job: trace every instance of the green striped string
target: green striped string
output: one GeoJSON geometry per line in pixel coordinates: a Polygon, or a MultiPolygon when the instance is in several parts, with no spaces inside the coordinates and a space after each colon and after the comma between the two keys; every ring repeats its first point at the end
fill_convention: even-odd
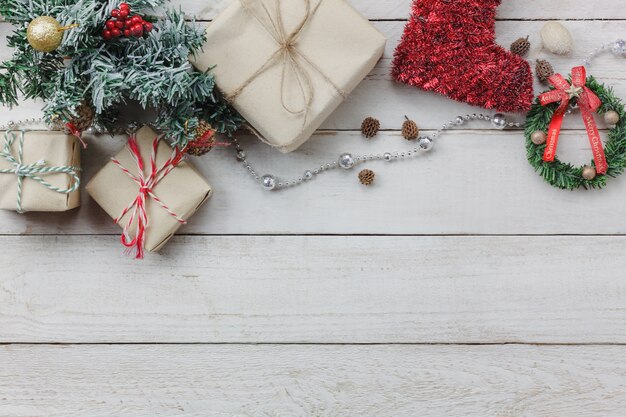
{"type": "Polygon", "coordinates": [[[22,198],[23,182],[24,178],[29,178],[36,181],[50,190],[58,193],[69,194],[77,190],[80,186],[79,167],[67,166],[50,167],[46,165],[44,159],[32,164],[23,165],[23,148],[25,131],[21,130],[19,133],[18,152],[17,157],[13,155],[11,148],[17,138],[15,132],[9,130],[5,132],[5,139],[3,149],[0,153],[0,158],[3,158],[13,166],[7,169],[0,169],[0,174],[12,174],[16,175],[18,179],[17,186],[17,213],[23,213],[22,206],[22,198]],[[71,176],[74,181],[70,188],[60,188],[53,185],[43,179],[42,176],[61,173],[71,176]]]}

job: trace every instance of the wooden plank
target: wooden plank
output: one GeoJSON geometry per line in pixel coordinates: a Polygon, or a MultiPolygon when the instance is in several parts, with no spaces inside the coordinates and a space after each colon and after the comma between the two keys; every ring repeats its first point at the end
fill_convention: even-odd
{"type": "Polygon", "coordinates": [[[0,415],[8,417],[115,416],[119,417],[289,416],[436,417],[499,416],[567,417],[622,417],[626,404],[626,348],[622,346],[252,346],[101,346],[0,346],[0,415]]]}
{"type": "Polygon", "coordinates": [[[24,342],[79,343],[411,343],[626,343],[626,282],[624,278],[626,237],[361,237],[357,236],[265,237],[177,237],[161,253],[140,262],[124,256],[116,236],[34,237],[0,237],[2,274],[0,285],[0,343],[24,342]]]}
{"type": "MultiPolygon", "coordinates": [[[[530,7],[520,7],[520,3],[514,0],[504,0],[502,5],[498,11],[498,19],[540,19],[544,20],[555,19],[626,19],[626,13],[622,4],[618,1],[607,2],[598,0],[589,2],[574,2],[566,0],[535,0],[530,7]]],[[[351,0],[350,3],[358,10],[370,19],[406,19],[409,17],[412,0],[381,0],[377,1],[365,0],[351,0]]],[[[212,19],[229,4],[231,0],[175,0],[171,3],[176,6],[180,5],[187,14],[203,20],[212,19]]]]}
{"type": "MultiPolygon", "coordinates": [[[[215,195],[179,232],[189,234],[626,234],[626,225],[622,220],[623,213],[618,208],[626,205],[626,182],[624,178],[613,179],[605,190],[567,192],[552,188],[541,179],[527,162],[523,139],[520,134],[491,131],[461,131],[442,137],[432,152],[420,155],[412,160],[389,163],[378,161],[366,163],[350,171],[336,170],[322,175],[303,186],[272,193],[264,192],[234,158],[234,151],[220,148],[196,163],[215,189],[215,195]],[[369,188],[358,184],[357,173],[362,168],[372,168],[377,174],[376,184],[369,188]]],[[[386,132],[373,141],[366,141],[356,132],[332,132],[318,135],[308,142],[301,151],[290,155],[282,155],[251,137],[243,141],[251,161],[260,173],[274,173],[280,178],[293,178],[325,161],[334,161],[341,152],[351,149],[366,154],[413,148],[396,132],[386,132]]],[[[0,211],[0,234],[117,234],[120,230],[85,192],[81,209],[66,213],[32,213],[20,216],[12,212],[0,211]]],[[[123,144],[123,138],[93,140],[83,159],[85,183],[123,144]]],[[[559,153],[563,159],[578,164],[588,163],[592,158],[585,132],[567,131],[559,145],[559,153]]]]}
{"type": "MultiPolygon", "coordinates": [[[[532,7],[520,7],[520,3],[513,0],[505,0],[498,10],[498,19],[503,20],[511,19],[516,20],[587,20],[606,19],[613,20],[626,19],[626,13],[619,1],[608,2],[597,0],[573,3],[567,0],[536,0],[532,3],[532,7]]],[[[405,20],[409,18],[412,0],[381,0],[377,1],[363,0],[348,0],[352,5],[365,16],[372,20],[405,20]]],[[[171,0],[170,7],[181,8],[189,18],[193,18],[202,21],[214,19],[232,0],[171,0]]]]}
{"type": "MultiPolygon", "coordinates": [[[[358,130],[364,118],[371,115],[381,120],[383,129],[397,130],[401,128],[404,115],[408,114],[417,121],[422,129],[437,129],[444,123],[454,119],[457,115],[483,112],[490,115],[494,112],[451,101],[443,96],[425,92],[394,82],[389,75],[394,50],[402,33],[404,22],[377,22],[376,25],[389,39],[383,59],[346,101],[323,125],[321,129],[342,130],[358,130]]],[[[567,22],[567,26],[576,34],[576,50],[571,57],[559,57],[542,52],[538,33],[544,22],[529,22],[507,21],[498,23],[497,27],[499,44],[507,46],[518,37],[529,35],[534,46],[529,56],[531,62],[538,58],[546,58],[553,63],[556,70],[567,74],[573,66],[580,65],[587,54],[601,44],[624,35],[624,22],[609,21],[599,22],[567,22]]],[[[624,61],[608,54],[597,58],[590,72],[604,82],[614,87],[617,95],[626,98],[626,76],[624,72],[624,61]]],[[[41,103],[28,102],[11,111],[0,114],[0,123],[13,119],[40,117],[41,103]]],[[[11,28],[6,24],[0,24],[0,58],[4,59],[10,56],[11,52],[1,40],[10,32],[11,28]]],[[[535,89],[537,93],[546,89],[537,82],[535,89]]],[[[581,126],[579,119],[576,123],[566,127],[581,126]]],[[[517,115],[516,119],[523,120],[523,115],[517,115]]]]}

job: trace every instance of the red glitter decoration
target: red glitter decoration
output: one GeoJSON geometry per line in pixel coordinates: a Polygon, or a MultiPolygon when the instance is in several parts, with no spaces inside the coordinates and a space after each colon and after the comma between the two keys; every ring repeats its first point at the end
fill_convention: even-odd
{"type": "Polygon", "coordinates": [[[530,109],[534,97],[532,71],[527,61],[495,44],[495,15],[501,0],[415,0],[412,9],[412,16],[404,31],[402,39],[395,52],[392,75],[397,81],[442,94],[459,101],[505,112],[524,112],[530,109]]]}

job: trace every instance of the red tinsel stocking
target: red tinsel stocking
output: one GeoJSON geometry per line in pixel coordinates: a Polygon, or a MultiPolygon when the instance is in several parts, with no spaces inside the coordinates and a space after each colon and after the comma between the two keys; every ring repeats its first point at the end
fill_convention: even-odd
{"type": "Polygon", "coordinates": [[[500,0],[414,0],[411,21],[406,26],[402,40],[395,52],[392,75],[398,81],[446,95],[453,99],[486,108],[506,112],[526,111],[530,109],[533,98],[533,81],[531,69],[527,61],[495,44],[495,16],[500,0]]]}

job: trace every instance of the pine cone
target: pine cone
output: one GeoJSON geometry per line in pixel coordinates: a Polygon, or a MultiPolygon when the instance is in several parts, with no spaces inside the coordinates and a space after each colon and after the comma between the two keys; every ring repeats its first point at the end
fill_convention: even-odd
{"type": "Polygon", "coordinates": [[[371,170],[365,169],[360,172],[358,176],[360,181],[362,184],[367,186],[371,185],[374,181],[375,177],[375,173],[371,170]]]}
{"type": "Polygon", "coordinates": [[[403,123],[402,128],[402,134],[405,139],[410,140],[414,140],[418,138],[420,132],[418,127],[416,123],[413,121],[407,118],[407,120],[403,123]]]}
{"type": "Polygon", "coordinates": [[[209,123],[201,119],[196,130],[194,140],[189,142],[187,152],[188,154],[196,156],[201,156],[206,154],[211,151],[215,143],[215,131],[209,123]]]}
{"type": "Polygon", "coordinates": [[[371,117],[367,117],[362,123],[361,130],[364,136],[368,138],[372,138],[372,137],[376,136],[380,128],[380,122],[376,119],[371,117]]]}
{"type": "Polygon", "coordinates": [[[530,49],[531,45],[529,41],[528,42],[529,37],[528,36],[525,38],[520,38],[511,44],[511,48],[510,49],[513,54],[518,55],[522,57],[525,57],[528,53],[530,49]]]}
{"type": "Polygon", "coordinates": [[[83,132],[92,126],[94,121],[95,115],[95,110],[90,105],[84,102],[75,109],[76,116],[67,121],[72,124],[78,131],[83,132]]]}
{"type": "Polygon", "coordinates": [[[554,70],[551,64],[546,60],[537,60],[536,65],[536,74],[538,78],[542,83],[546,83],[551,76],[554,75],[554,70]]]}

